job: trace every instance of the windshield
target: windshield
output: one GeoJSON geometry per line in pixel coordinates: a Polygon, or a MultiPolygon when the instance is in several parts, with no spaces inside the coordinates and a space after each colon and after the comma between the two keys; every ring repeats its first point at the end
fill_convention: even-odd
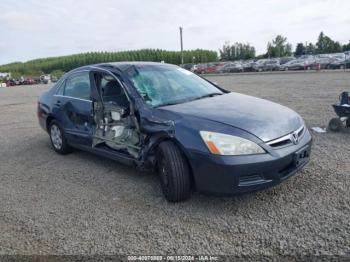
{"type": "Polygon", "coordinates": [[[182,68],[169,65],[137,65],[129,68],[126,73],[138,92],[143,98],[145,102],[153,107],[187,102],[190,101],[213,95],[218,95],[223,94],[223,92],[210,83],[191,72],[183,69],[182,68]]]}

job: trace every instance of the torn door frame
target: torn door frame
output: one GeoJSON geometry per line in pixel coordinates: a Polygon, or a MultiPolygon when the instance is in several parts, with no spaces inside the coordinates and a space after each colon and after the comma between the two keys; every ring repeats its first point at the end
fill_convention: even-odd
{"type": "Polygon", "coordinates": [[[139,154],[133,156],[134,163],[137,168],[141,170],[146,170],[153,169],[155,165],[155,154],[154,149],[163,141],[174,138],[175,132],[175,128],[174,121],[162,118],[153,114],[151,110],[142,102],[142,97],[132,88],[132,84],[126,79],[124,79],[121,73],[117,69],[113,68],[113,70],[103,69],[99,67],[92,67],[90,74],[92,85],[92,91],[93,105],[92,112],[94,115],[95,111],[96,103],[100,102],[103,107],[103,99],[95,80],[94,74],[99,73],[106,73],[113,77],[121,86],[130,104],[130,116],[135,119],[136,127],[140,135],[139,154]]]}
{"type": "Polygon", "coordinates": [[[132,111],[128,112],[131,102],[128,94],[125,89],[125,88],[117,77],[107,70],[95,69],[90,74],[93,85],[93,89],[96,91],[93,95],[93,104],[92,111],[94,122],[94,126],[92,134],[92,148],[103,144],[111,149],[120,150],[125,150],[130,155],[135,158],[137,158],[141,149],[138,144],[140,143],[139,126],[132,111]],[[128,100],[128,108],[124,108],[123,105],[117,104],[111,101],[104,101],[100,84],[105,75],[109,76],[118,84],[118,88],[122,88],[120,94],[128,100]]]}

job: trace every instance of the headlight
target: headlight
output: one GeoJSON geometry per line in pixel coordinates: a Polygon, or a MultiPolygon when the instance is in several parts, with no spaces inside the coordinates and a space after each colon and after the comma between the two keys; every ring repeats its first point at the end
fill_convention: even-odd
{"type": "Polygon", "coordinates": [[[242,155],[257,154],[261,154],[266,153],[260,146],[253,142],[243,138],[235,136],[229,135],[213,132],[204,131],[200,131],[200,135],[206,144],[209,150],[212,154],[221,155],[242,155]]]}

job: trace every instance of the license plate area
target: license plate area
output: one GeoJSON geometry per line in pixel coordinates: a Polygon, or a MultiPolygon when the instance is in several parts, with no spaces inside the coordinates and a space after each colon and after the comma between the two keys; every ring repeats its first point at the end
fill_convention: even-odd
{"type": "Polygon", "coordinates": [[[294,156],[294,160],[293,161],[295,167],[299,167],[300,166],[309,160],[310,156],[310,147],[308,146],[306,146],[296,152],[295,152],[294,156]]]}

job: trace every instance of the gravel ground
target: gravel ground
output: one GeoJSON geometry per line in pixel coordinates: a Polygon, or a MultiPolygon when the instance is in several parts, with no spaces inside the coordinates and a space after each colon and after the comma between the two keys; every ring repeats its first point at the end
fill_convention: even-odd
{"type": "MultiPolygon", "coordinates": [[[[0,254],[198,254],[228,254],[254,256],[259,255],[276,256],[305,254],[312,255],[341,255],[350,257],[350,146],[350,131],[344,131],[339,133],[313,134],[314,142],[312,159],[309,165],[297,175],[278,186],[267,190],[235,197],[225,198],[207,196],[196,194],[187,202],[178,204],[169,204],[162,196],[156,175],[149,173],[141,173],[112,161],[77,150],[68,156],[57,155],[51,148],[48,135],[39,128],[35,114],[37,94],[48,85],[0,88],[0,204],[0,254]]],[[[341,90],[350,90],[350,72],[322,72],[321,73],[253,74],[222,76],[209,76],[210,79],[231,90],[272,100],[294,109],[304,117],[308,126],[325,126],[334,114],[330,105],[336,101],[341,90]]]]}

